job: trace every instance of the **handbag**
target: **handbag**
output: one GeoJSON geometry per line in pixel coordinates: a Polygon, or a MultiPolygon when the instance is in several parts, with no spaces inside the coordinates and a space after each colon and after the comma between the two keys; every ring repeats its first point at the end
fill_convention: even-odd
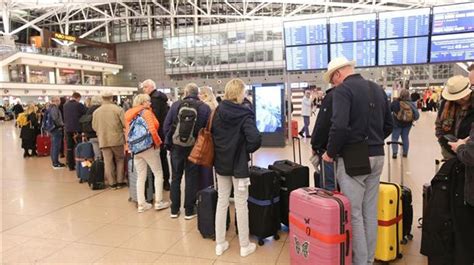
{"type": "Polygon", "coordinates": [[[207,124],[205,128],[201,128],[199,132],[194,146],[189,156],[188,155],[188,160],[197,165],[200,165],[206,167],[212,167],[214,162],[214,145],[212,137],[211,128],[216,109],[211,114],[207,124]]]}
{"type": "Polygon", "coordinates": [[[370,115],[373,111],[375,107],[373,92],[373,88],[368,80],[368,81],[369,115],[367,118],[366,137],[363,141],[356,143],[349,144],[345,145],[342,151],[342,156],[344,163],[346,174],[352,177],[363,175],[371,174],[371,168],[369,156],[368,135],[369,130],[370,126],[370,115]]]}

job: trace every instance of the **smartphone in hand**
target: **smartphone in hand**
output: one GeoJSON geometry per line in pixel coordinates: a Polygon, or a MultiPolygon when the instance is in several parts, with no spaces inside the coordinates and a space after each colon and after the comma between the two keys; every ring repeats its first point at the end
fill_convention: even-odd
{"type": "Polygon", "coordinates": [[[449,142],[457,142],[458,140],[458,138],[451,134],[446,134],[448,135],[444,135],[443,138],[447,140],[449,142]]]}

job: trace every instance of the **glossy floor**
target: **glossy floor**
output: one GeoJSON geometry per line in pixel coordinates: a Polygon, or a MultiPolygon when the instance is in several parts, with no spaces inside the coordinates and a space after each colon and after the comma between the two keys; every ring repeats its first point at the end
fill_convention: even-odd
{"type": "MultiPolygon", "coordinates": [[[[1,256],[3,264],[198,264],[289,264],[289,243],[286,232],[281,232],[281,239],[277,241],[269,241],[263,246],[258,248],[255,254],[242,259],[238,253],[238,241],[232,224],[227,236],[231,243],[228,251],[220,257],[215,256],[213,241],[203,239],[197,230],[196,219],[186,222],[182,217],[172,221],[167,210],[159,212],[150,211],[138,215],[134,204],[128,202],[128,189],[92,191],[84,184],[79,184],[74,173],[67,170],[52,170],[48,157],[23,159],[18,130],[9,122],[0,124],[1,136],[1,204],[1,256]]],[[[415,223],[413,227],[414,240],[405,247],[404,258],[393,264],[426,264],[425,258],[419,254],[420,234],[416,221],[421,215],[421,197],[422,185],[432,177],[434,172],[434,159],[439,156],[439,148],[433,135],[435,114],[431,113],[423,113],[422,118],[413,129],[411,135],[411,146],[409,158],[405,160],[405,184],[412,188],[414,197],[415,223]]],[[[284,148],[263,148],[256,153],[255,160],[256,165],[266,166],[274,160],[292,157],[291,145],[284,148]]],[[[303,162],[307,164],[310,152],[309,139],[303,139],[302,144],[302,152],[303,162]]],[[[392,160],[393,176],[399,176],[399,160],[392,160]]],[[[386,179],[386,171],[381,179],[386,179]]]]}

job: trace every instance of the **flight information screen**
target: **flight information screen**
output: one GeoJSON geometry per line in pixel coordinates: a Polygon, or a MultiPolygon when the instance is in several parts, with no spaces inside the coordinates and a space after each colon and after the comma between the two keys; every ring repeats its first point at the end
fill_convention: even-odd
{"type": "Polygon", "coordinates": [[[428,47],[428,37],[416,37],[412,38],[395,39],[385,40],[379,40],[378,59],[379,65],[390,65],[413,64],[420,64],[427,63],[428,59],[427,55],[428,47]]]}
{"type": "Polygon", "coordinates": [[[299,46],[286,48],[286,62],[288,71],[299,70],[306,70],[323,69],[327,67],[328,61],[328,46],[325,44],[321,45],[299,46]]]}
{"type": "Polygon", "coordinates": [[[286,46],[303,45],[316,44],[323,43],[327,43],[327,21],[324,17],[324,19],[318,19],[297,21],[285,22],[284,27],[285,42],[286,46]]]}
{"type": "Polygon", "coordinates": [[[418,9],[403,11],[385,12],[379,13],[379,39],[394,38],[410,37],[419,36],[425,36],[429,34],[430,8],[421,8],[423,9],[418,9]]]}
{"type": "Polygon", "coordinates": [[[461,32],[474,31],[474,3],[467,3],[463,4],[460,4],[444,6],[433,7],[433,15],[432,34],[459,33],[461,32]]]}
{"type": "Polygon", "coordinates": [[[330,42],[345,42],[367,40],[371,40],[375,39],[376,35],[376,13],[368,14],[348,16],[338,17],[330,17],[330,42]]]}
{"type": "Polygon", "coordinates": [[[376,46],[375,41],[366,41],[362,42],[355,42],[343,43],[331,44],[330,48],[331,50],[331,59],[343,56],[348,59],[356,61],[356,67],[360,67],[375,66],[375,60],[376,56],[375,49],[376,46]]]}
{"type": "Polygon", "coordinates": [[[463,33],[459,34],[454,34],[446,35],[432,36],[431,41],[431,62],[456,62],[461,61],[474,60],[474,33],[463,33]]]}

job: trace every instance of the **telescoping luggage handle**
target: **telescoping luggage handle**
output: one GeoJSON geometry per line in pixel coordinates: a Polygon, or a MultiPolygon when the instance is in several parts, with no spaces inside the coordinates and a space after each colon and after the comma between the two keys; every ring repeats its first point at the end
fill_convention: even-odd
{"type": "MultiPolygon", "coordinates": [[[[320,159],[321,163],[320,161],[321,170],[322,186],[321,188],[326,189],[326,175],[324,163],[326,163],[321,157],[320,159]]],[[[336,175],[337,169],[337,158],[338,157],[334,158],[333,166],[334,176],[334,188],[336,192],[337,190],[337,173],[336,175]]],[[[316,186],[316,183],[315,184],[316,186]]]]}
{"type": "Polygon", "coordinates": [[[302,164],[301,146],[300,138],[298,137],[292,137],[293,143],[293,159],[295,164],[296,162],[296,147],[295,142],[299,143],[298,144],[299,160],[299,164],[302,164]]]}
{"type": "MultiPolygon", "coordinates": [[[[387,144],[387,148],[388,166],[388,182],[391,182],[391,164],[390,151],[390,147],[392,144],[396,144],[401,146],[402,147],[403,147],[403,143],[402,142],[394,141],[390,141],[385,144],[387,144]]],[[[401,171],[400,173],[401,177],[401,181],[400,183],[403,187],[404,185],[404,167],[403,160],[402,158],[400,163],[401,165],[401,171]]]]}

